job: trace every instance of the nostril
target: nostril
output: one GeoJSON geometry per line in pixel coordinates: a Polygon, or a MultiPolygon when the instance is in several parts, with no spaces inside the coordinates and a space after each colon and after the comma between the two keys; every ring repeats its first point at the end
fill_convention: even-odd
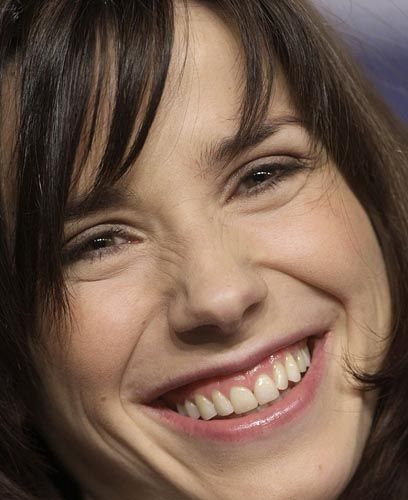
{"type": "MultiPolygon", "coordinates": [[[[237,290],[230,289],[227,291],[216,293],[211,297],[197,296],[195,302],[192,297],[187,296],[174,302],[169,312],[169,323],[172,328],[177,334],[189,333],[194,333],[198,336],[202,336],[219,341],[219,337],[223,335],[228,336],[235,335],[241,328],[244,321],[250,316],[252,317],[262,306],[263,302],[251,299],[256,299],[237,290]]],[[[192,341],[193,344],[201,342],[192,341]]]]}
{"type": "Polygon", "coordinates": [[[237,342],[235,336],[239,333],[240,325],[227,330],[223,330],[222,327],[211,325],[205,325],[196,327],[188,331],[174,333],[187,345],[200,345],[211,344],[220,346],[222,344],[226,345],[234,337],[233,343],[237,342]]]}

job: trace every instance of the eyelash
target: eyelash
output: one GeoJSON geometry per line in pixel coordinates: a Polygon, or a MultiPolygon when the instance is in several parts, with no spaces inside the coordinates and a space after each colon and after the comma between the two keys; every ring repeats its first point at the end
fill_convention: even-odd
{"type": "Polygon", "coordinates": [[[122,250],[122,247],[137,241],[137,239],[133,237],[129,238],[129,232],[121,226],[112,226],[105,229],[101,229],[100,231],[82,238],[77,242],[70,245],[63,252],[63,261],[65,266],[81,260],[88,260],[92,262],[98,259],[100,260],[105,257],[122,250]],[[87,250],[94,242],[99,241],[112,239],[116,237],[120,237],[127,241],[126,243],[95,249],[87,250]]]}
{"type": "Polygon", "coordinates": [[[245,180],[249,180],[255,174],[263,174],[268,176],[267,179],[262,181],[251,188],[247,189],[246,194],[241,195],[249,197],[259,195],[268,190],[276,187],[280,183],[286,179],[299,172],[309,168],[305,162],[299,159],[291,159],[291,160],[260,164],[253,167],[238,180],[238,186],[235,190],[235,192],[230,199],[234,199],[238,196],[242,196],[236,194],[238,188],[245,180]]]}
{"type": "MultiPolygon", "coordinates": [[[[71,244],[63,251],[63,259],[64,265],[72,264],[78,261],[85,260],[92,261],[100,260],[123,250],[126,245],[137,242],[137,238],[133,237],[129,237],[129,231],[122,226],[111,226],[107,228],[102,228],[93,234],[86,235],[78,241],[71,244]],[[116,238],[123,238],[126,242],[96,249],[87,250],[93,243],[99,240],[108,240],[116,238]]],[[[298,172],[309,168],[305,162],[298,159],[292,159],[289,161],[283,161],[268,163],[264,163],[251,167],[247,173],[240,174],[235,192],[230,198],[231,200],[241,196],[248,197],[257,196],[269,190],[274,188],[280,183],[298,172]],[[244,194],[237,194],[240,185],[252,178],[255,174],[267,175],[266,180],[262,180],[257,184],[250,188],[248,188],[244,194]]]]}

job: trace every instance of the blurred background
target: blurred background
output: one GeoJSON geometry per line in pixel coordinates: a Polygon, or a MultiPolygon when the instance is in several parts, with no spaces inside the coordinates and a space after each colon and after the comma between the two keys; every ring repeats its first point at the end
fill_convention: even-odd
{"type": "Polygon", "coordinates": [[[392,108],[408,124],[408,0],[315,0],[318,7],[325,15],[328,20],[342,36],[355,56],[362,64],[366,72],[392,108]]]}

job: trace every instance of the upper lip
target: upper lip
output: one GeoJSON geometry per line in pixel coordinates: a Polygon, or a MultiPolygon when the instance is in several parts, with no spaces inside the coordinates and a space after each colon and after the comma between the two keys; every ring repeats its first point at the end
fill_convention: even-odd
{"type": "Polygon", "coordinates": [[[320,337],[327,333],[329,329],[327,325],[323,326],[318,326],[314,325],[297,331],[280,338],[275,338],[270,342],[260,347],[256,346],[252,347],[252,352],[249,346],[245,346],[245,353],[241,348],[240,352],[228,355],[228,359],[221,359],[209,365],[208,362],[204,367],[196,366],[191,370],[181,373],[158,387],[153,388],[151,392],[147,393],[142,403],[145,404],[150,404],[168,392],[181,387],[187,385],[209,378],[228,375],[251,369],[268,356],[284,348],[310,337],[320,337]]]}

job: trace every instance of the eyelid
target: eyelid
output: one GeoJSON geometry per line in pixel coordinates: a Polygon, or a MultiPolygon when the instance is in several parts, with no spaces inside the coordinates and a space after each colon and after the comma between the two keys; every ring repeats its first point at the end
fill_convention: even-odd
{"type": "Polygon", "coordinates": [[[283,154],[273,154],[275,155],[264,156],[257,158],[246,163],[240,169],[251,171],[252,168],[258,168],[263,166],[278,165],[284,165],[282,166],[290,165],[295,163],[301,165],[305,164],[310,158],[302,157],[297,155],[283,154]]]}
{"type": "Polygon", "coordinates": [[[106,237],[122,237],[130,242],[142,241],[142,237],[127,226],[119,224],[113,224],[105,223],[90,228],[69,239],[63,246],[63,251],[62,251],[64,263],[66,264],[81,260],[81,256],[85,259],[85,254],[92,260],[92,255],[99,256],[117,251],[122,245],[115,245],[97,250],[86,252],[84,249],[93,241],[99,238],[106,237]]]}
{"type": "MultiPolygon", "coordinates": [[[[242,182],[248,176],[258,171],[263,168],[271,170],[276,166],[276,172],[280,169],[282,172],[283,177],[285,177],[285,169],[288,177],[292,174],[311,168],[310,158],[291,155],[281,155],[275,155],[265,156],[251,161],[233,171],[227,182],[229,192],[233,191],[233,194],[229,196],[227,201],[231,201],[238,196],[234,193],[238,188],[240,182],[242,182]]],[[[250,196],[250,192],[248,192],[248,196],[250,196]]],[[[268,182],[272,182],[272,179],[268,182]]]]}

